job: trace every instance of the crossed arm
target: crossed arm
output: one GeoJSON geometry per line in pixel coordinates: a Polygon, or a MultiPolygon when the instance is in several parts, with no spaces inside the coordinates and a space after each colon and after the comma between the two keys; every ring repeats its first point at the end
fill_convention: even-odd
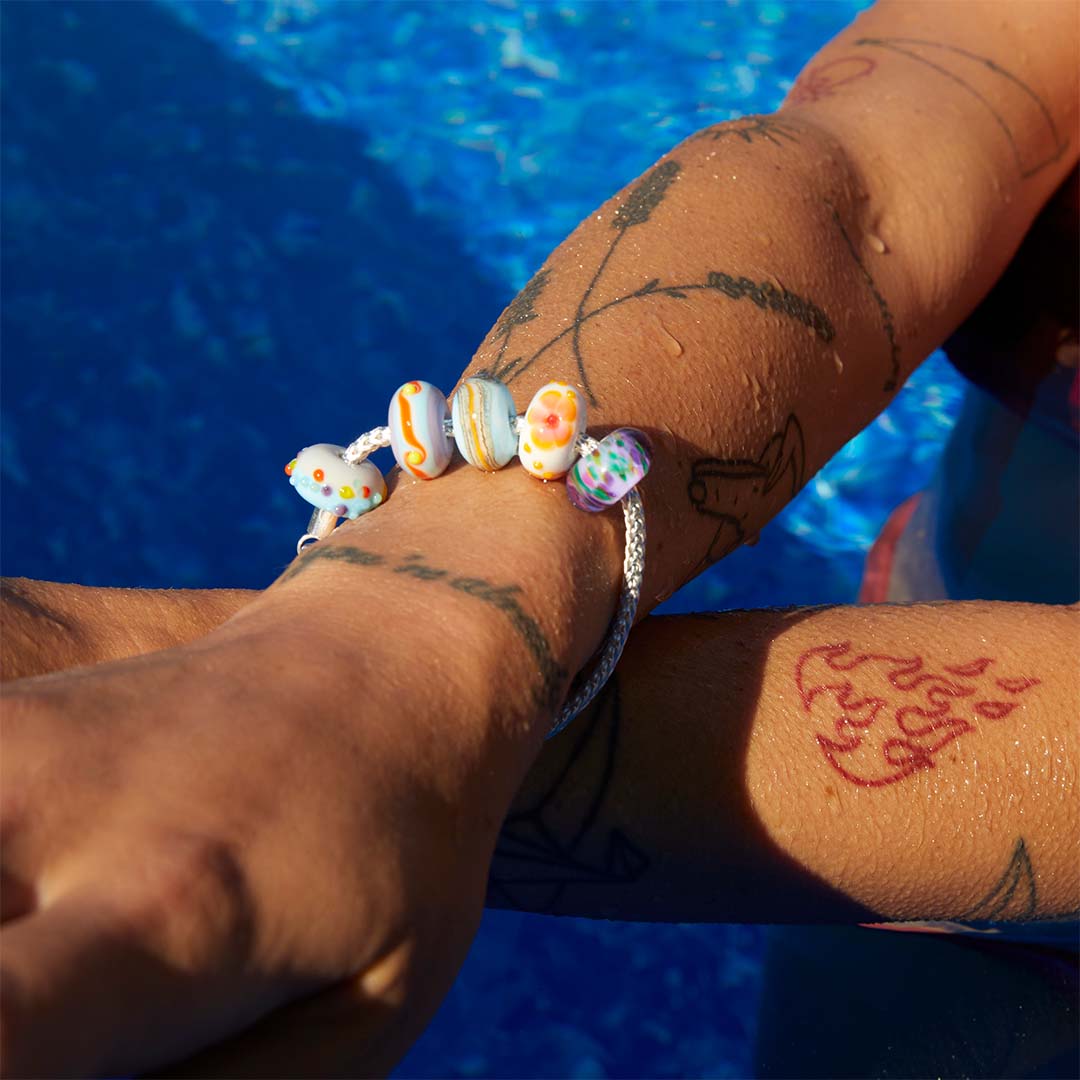
{"type": "MultiPolygon", "coordinates": [[[[311,1072],[344,1053],[354,1069],[387,1069],[429,1017],[467,948],[497,845],[493,890],[505,902],[520,902],[520,852],[545,781],[518,796],[514,850],[500,828],[561,695],[601,639],[615,600],[620,562],[620,522],[574,511],[560,491],[512,470],[490,476],[460,467],[429,486],[399,480],[388,504],[303,555],[280,582],[230,616],[229,597],[172,606],[143,596],[157,652],[144,655],[123,608],[103,606],[113,643],[97,657],[67,653],[62,664],[109,658],[118,662],[12,685],[4,715],[4,1066],[10,1073],[144,1069],[245,1032],[200,1067],[221,1076],[246,1055],[288,1071],[289,1034],[327,1013],[350,1020],[293,1068],[311,1072]],[[100,993],[103,970],[139,991],[100,993]],[[287,817],[267,790],[286,792],[287,817]]],[[[657,458],[646,492],[650,537],[646,608],[759,531],[831,453],[882,408],[909,370],[964,318],[1002,269],[1040,206],[1076,160],[1076,42],[1067,5],[879,5],[815,57],[784,110],[700,131],[599,209],[556,250],[483,341],[469,370],[503,379],[521,404],[547,378],[571,377],[590,399],[593,431],[630,423],[649,432],[657,458]]],[[[819,912],[957,916],[977,908],[1010,858],[1030,863],[1036,914],[1075,907],[1076,883],[1063,868],[1077,827],[1066,798],[1075,770],[1059,720],[1074,689],[1047,651],[973,647],[925,628],[955,617],[934,608],[918,629],[898,627],[902,615],[725,616],[736,629],[716,643],[726,672],[707,688],[736,695],[734,724],[678,725],[680,738],[704,738],[690,762],[673,755],[654,707],[619,729],[618,783],[653,794],[671,822],[712,821],[693,845],[671,825],[620,818],[616,785],[594,811],[561,823],[570,855],[606,864],[614,833],[627,910],[685,916],[688,890],[655,888],[640,859],[701,890],[703,913],[782,917],[772,887],[742,892],[716,883],[715,851],[819,912]],[[877,882],[855,854],[825,841],[849,817],[916,829],[915,807],[961,804],[965,778],[1025,779],[1007,742],[1019,726],[1039,795],[1008,804],[970,853],[983,852],[947,888],[928,859],[925,877],[877,882]],[[922,674],[932,702],[963,705],[918,728],[902,697],[922,674]],[[866,715],[844,708],[868,685],[882,701],[864,738],[866,715]],[[760,644],[756,661],[738,642],[745,632],[760,644]],[[882,767],[911,771],[883,784],[882,767]]],[[[605,708],[637,698],[638,664],[564,745],[603,737],[605,708]]],[[[563,888],[554,908],[603,910],[611,891],[563,888]]],[[[940,850],[972,838],[970,817],[939,822],[940,850]]],[[[966,611],[976,638],[1014,616],[966,611]]],[[[1074,613],[1050,611],[1040,632],[1060,642],[1074,613]]],[[[678,657],[702,623],[671,631],[678,657]]],[[[49,628],[39,621],[23,638],[41,646],[49,628]]],[[[31,594],[13,618],[39,619],[31,594]]],[[[46,602],[54,631],[73,620],[46,602]]]]}
{"type": "MultiPolygon", "coordinates": [[[[1080,677],[1073,662],[1080,642],[1080,606],[971,602],[888,606],[746,611],[648,619],[635,629],[614,679],[565,736],[546,744],[518,790],[499,834],[488,882],[488,905],[539,912],[642,920],[784,922],[927,919],[1009,920],[1058,919],[1080,909],[1080,804],[1077,800],[1080,677]]],[[[21,660],[39,670],[101,659],[94,648],[118,639],[88,604],[100,590],[8,580],[0,610],[9,662],[21,660]],[[71,629],[86,632],[73,654],[71,629]],[[23,645],[36,625],[36,647],[23,645]]],[[[112,602],[127,613],[123,642],[133,650],[157,643],[163,609],[194,636],[206,632],[254,596],[243,591],[163,592],[117,590],[112,602]]]]}

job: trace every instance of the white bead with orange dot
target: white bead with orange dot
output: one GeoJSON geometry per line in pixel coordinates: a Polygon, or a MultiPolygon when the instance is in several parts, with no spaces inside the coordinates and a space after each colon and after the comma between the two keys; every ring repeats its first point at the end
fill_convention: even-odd
{"type": "Polygon", "coordinates": [[[518,457],[524,468],[532,475],[545,480],[557,479],[568,472],[576,460],[578,437],[584,433],[587,420],[586,402],[579,391],[563,381],[553,381],[542,386],[533,397],[526,411],[519,432],[518,457]]]}

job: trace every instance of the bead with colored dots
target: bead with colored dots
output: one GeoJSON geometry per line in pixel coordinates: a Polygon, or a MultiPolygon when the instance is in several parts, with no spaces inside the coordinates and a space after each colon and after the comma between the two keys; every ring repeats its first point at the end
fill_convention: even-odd
{"type": "Polygon", "coordinates": [[[567,477],[567,493],[572,504],[580,509],[591,512],[601,511],[619,502],[647,473],[651,463],[649,444],[643,433],[631,428],[620,428],[603,438],[593,452],[585,455],[576,462],[567,477]]]}
{"type": "Polygon", "coordinates": [[[318,510],[353,519],[379,505],[386,497],[386,486],[378,467],[367,461],[352,465],[341,458],[345,448],[331,444],[316,444],[302,450],[285,468],[291,483],[303,498],[318,510]]]}
{"type": "Polygon", "coordinates": [[[454,443],[445,430],[449,413],[446,398],[438,388],[425,381],[413,380],[402,385],[393,395],[389,409],[388,422],[391,448],[399,466],[408,474],[421,479],[432,479],[440,475],[450,463],[454,443]]]}
{"type": "Polygon", "coordinates": [[[516,410],[510,390],[503,383],[483,378],[470,378],[463,381],[452,401],[454,439],[461,455],[470,464],[484,471],[493,472],[502,468],[516,455],[518,444],[516,432],[516,410]]]}
{"type": "Polygon", "coordinates": [[[529,473],[541,479],[556,479],[566,474],[574,462],[578,437],[584,432],[586,424],[586,403],[580,393],[565,382],[557,381],[546,384],[537,391],[530,403],[520,430],[518,452],[520,462],[529,473]]]}

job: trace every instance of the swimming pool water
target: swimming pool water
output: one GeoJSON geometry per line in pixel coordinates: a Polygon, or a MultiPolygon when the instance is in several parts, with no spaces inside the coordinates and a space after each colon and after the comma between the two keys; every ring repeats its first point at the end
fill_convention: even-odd
{"type": "MultiPolygon", "coordinates": [[[[811,52],[846,23],[864,3],[480,3],[369,3],[293,0],[92,5],[63,1],[3,6],[3,242],[2,551],[4,572],[97,584],[264,586],[287,562],[306,517],[280,472],[297,447],[325,439],[345,441],[373,422],[394,385],[417,373],[449,388],[481,335],[554,244],[600,201],[689,133],[710,122],[775,107],[811,52]]],[[[445,1008],[399,1071],[400,1076],[741,1076],[749,1073],[761,934],[754,928],[620,925],[492,913],[445,1008]]],[[[886,413],[846,446],[767,530],[756,548],[739,550],[666,603],[664,611],[853,600],[865,552],[891,508],[924,485],[956,412],[960,384],[939,354],[919,370],[886,413]]]]}

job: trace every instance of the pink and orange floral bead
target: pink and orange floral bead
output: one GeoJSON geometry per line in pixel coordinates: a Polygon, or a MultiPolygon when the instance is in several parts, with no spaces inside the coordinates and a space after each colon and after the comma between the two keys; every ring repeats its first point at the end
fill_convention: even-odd
{"type": "Polygon", "coordinates": [[[559,478],[568,472],[575,460],[577,439],[584,432],[586,425],[586,403],[580,392],[565,382],[555,381],[546,384],[537,391],[526,410],[524,422],[520,430],[518,454],[521,464],[531,475],[547,480],[559,478]]]}

